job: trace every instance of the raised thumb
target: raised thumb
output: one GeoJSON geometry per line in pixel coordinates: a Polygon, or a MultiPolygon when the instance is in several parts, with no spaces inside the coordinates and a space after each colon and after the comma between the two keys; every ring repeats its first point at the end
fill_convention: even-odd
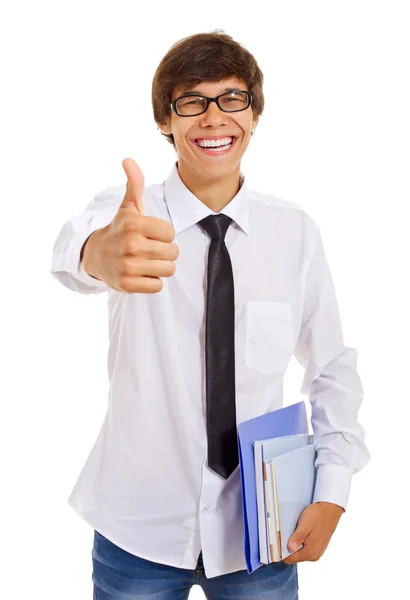
{"type": "Polygon", "coordinates": [[[131,158],[125,158],[122,163],[123,168],[127,177],[126,192],[121,205],[122,208],[134,208],[141,214],[143,214],[143,204],[144,182],[144,177],[142,172],[137,163],[131,158]]]}

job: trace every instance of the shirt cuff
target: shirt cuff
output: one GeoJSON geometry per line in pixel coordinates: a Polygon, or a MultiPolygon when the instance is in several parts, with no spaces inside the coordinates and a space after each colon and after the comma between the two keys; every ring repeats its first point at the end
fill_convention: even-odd
{"type": "Polygon", "coordinates": [[[336,504],[340,506],[346,510],[352,481],[353,471],[337,465],[321,465],[317,470],[313,502],[328,502],[336,504]]]}
{"type": "Polygon", "coordinates": [[[84,243],[91,234],[96,230],[101,228],[101,224],[96,224],[91,229],[89,226],[77,231],[71,240],[69,246],[64,252],[55,254],[53,260],[52,271],[61,271],[66,272],[71,275],[74,279],[92,288],[96,291],[106,291],[109,287],[104,281],[94,278],[85,271],[80,261],[81,250],[84,243]]]}

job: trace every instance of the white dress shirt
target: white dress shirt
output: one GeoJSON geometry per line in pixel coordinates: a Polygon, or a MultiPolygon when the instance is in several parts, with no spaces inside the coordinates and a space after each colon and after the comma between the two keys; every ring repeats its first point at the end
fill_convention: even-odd
{"type": "MultiPolygon", "coordinates": [[[[85,294],[108,293],[109,343],[107,364],[110,383],[106,415],[101,430],[67,502],[91,526],[124,550],[145,559],[186,569],[195,569],[201,548],[206,575],[210,578],[246,568],[239,465],[226,480],[207,467],[205,363],[205,324],[207,261],[210,238],[196,223],[214,212],[193,195],[181,181],[176,164],[165,182],[144,188],[144,213],[172,222],[180,251],[174,276],[163,278],[164,288],[156,294],[121,293],[87,274],[79,263],[82,244],[91,233],[112,221],[124,196],[126,184],[102,191],[89,203],[84,212],[66,221],[54,243],[51,272],[68,289],[85,294]]],[[[346,508],[352,475],[367,464],[370,455],[364,443],[364,432],[357,419],[364,392],[357,371],[357,350],[344,345],[336,297],[319,229],[313,220],[299,205],[249,189],[242,175],[243,184],[235,197],[220,211],[233,219],[225,238],[232,262],[235,290],[235,336],[236,414],[238,423],[283,407],[283,377],[292,353],[305,369],[301,390],[311,402],[317,473],[314,501],[329,501],[346,508]]]]}

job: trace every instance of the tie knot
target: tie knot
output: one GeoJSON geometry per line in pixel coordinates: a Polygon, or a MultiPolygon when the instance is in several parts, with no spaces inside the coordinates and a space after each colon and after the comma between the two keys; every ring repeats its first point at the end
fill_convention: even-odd
{"type": "Polygon", "coordinates": [[[202,227],[208,234],[212,240],[221,240],[225,239],[225,236],[232,219],[226,215],[222,214],[217,214],[215,215],[210,215],[198,222],[198,225],[202,227]]]}

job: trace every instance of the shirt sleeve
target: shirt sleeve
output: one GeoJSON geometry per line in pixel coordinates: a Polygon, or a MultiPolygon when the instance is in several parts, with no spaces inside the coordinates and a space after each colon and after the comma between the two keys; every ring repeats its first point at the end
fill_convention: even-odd
{"type": "Polygon", "coordinates": [[[363,399],[362,383],[357,371],[357,350],[344,345],[341,323],[334,285],[327,261],[319,228],[315,226],[314,242],[305,281],[303,311],[301,327],[294,354],[296,359],[305,369],[301,390],[302,394],[308,395],[312,410],[311,420],[317,457],[315,463],[317,474],[313,502],[325,501],[335,503],[346,509],[353,475],[364,467],[370,459],[370,454],[364,442],[364,430],[358,422],[358,412],[363,399]]]}
{"type": "Polygon", "coordinates": [[[109,188],[96,195],[83,212],[69,219],[62,227],[55,241],[53,248],[51,266],[51,274],[63,285],[69,289],[84,294],[98,294],[106,291],[110,288],[106,283],[93,277],[86,272],[80,262],[80,255],[83,244],[93,232],[109,224],[115,216],[123,198],[124,186],[119,186],[114,188],[109,188]]]}

